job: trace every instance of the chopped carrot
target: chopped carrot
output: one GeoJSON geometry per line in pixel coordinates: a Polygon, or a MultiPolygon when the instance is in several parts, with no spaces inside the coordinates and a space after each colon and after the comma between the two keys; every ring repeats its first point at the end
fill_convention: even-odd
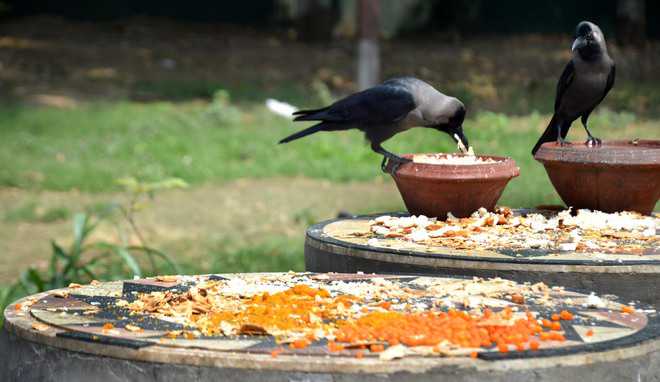
{"type": "Polygon", "coordinates": [[[563,309],[560,313],[560,318],[563,320],[572,320],[573,318],[573,314],[568,311],[564,310],[563,309]]]}
{"type": "Polygon", "coordinates": [[[551,340],[560,341],[562,342],[565,341],[565,338],[563,334],[556,332],[551,332],[550,334],[550,338],[551,340]]]}
{"type": "Polygon", "coordinates": [[[552,323],[551,330],[558,331],[560,331],[562,328],[560,323],[556,321],[552,323]]]}
{"type": "Polygon", "coordinates": [[[539,342],[532,340],[529,344],[529,348],[534,351],[534,350],[538,350],[540,346],[539,342]]]}
{"type": "Polygon", "coordinates": [[[509,351],[508,346],[508,345],[501,343],[503,344],[498,344],[498,348],[499,352],[506,353],[509,351]]]}
{"type": "Polygon", "coordinates": [[[472,359],[476,359],[478,356],[478,352],[474,351],[473,350],[470,354],[470,356],[472,359]]]}
{"type": "Polygon", "coordinates": [[[635,312],[635,309],[633,307],[629,306],[624,306],[621,308],[621,312],[629,314],[635,312]]]}
{"type": "Polygon", "coordinates": [[[554,314],[551,315],[551,320],[554,321],[559,321],[561,318],[559,314],[554,313],[554,314]]]}
{"type": "Polygon", "coordinates": [[[309,346],[310,342],[308,339],[304,338],[300,339],[298,339],[294,341],[290,344],[290,347],[296,349],[303,349],[309,346]]]}
{"type": "Polygon", "coordinates": [[[370,347],[370,351],[376,353],[384,351],[384,345],[380,344],[372,344],[370,347]]]}
{"type": "Polygon", "coordinates": [[[514,303],[523,305],[525,301],[524,296],[523,296],[520,294],[514,294],[511,297],[511,301],[514,303]]]}
{"type": "Polygon", "coordinates": [[[590,329],[584,334],[589,337],[592,336],[593,336],[594,333],[592,329],[590,329]]]}

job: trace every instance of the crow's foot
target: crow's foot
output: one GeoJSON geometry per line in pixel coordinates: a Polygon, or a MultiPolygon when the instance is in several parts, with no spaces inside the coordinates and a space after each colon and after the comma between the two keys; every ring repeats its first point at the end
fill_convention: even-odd
{"type": "Polygon", "coordinates": [[[563,138],[561,137],[560,136],[557,140],[557,144],[560,146],[567,146],[571,145],[571,143],[563,138]]]}
{"type": "Polygon", "coordinates": [[[383,172],[389,173],[393,175],[397,172],[398,168],[403,164],[410,162],[413,160],[393,155],[391,156],[384,156],[383,160],[381,163],[381,168],[383,172]],[[387,170],[389,166],[389,171],[387,170]]]}
{"type": "Polygon", "coordinates": [[[585,143],[586,146],[591,147],[596,147],[601,145],[602,144],[602,140],[598,138],[591,136],[589,136],[585,143]]]}

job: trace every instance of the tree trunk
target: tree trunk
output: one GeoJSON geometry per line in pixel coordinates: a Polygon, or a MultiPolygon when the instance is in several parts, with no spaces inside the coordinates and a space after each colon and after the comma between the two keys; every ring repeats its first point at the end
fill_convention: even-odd
{"type": "Polygon", "coordinates": [[[319,0],[299,0],[297,5],[300,16],[296,23],[298,33],[298,37],[301,41],[310,42],[326,42],[332,39],[335,26],[339,20],[340,12],[340,5],[338,1],[333,1],[327,6],[319,0]]]}
{"type": "Polygon", "coordinates": [[[618,42],[622,45],[627,45],[640,46],[644,44],[646,37],[646,7],[645,0],[617,0],[617,26],[616,33],[618,42]]]}
{"type": "Polygon", "coordinates": [[[358,22],[358,49],[357,72],[357,81],[359,89],[362,90],[375,85],[379,82],[380,76],[380,51],[379,47],[380,27],[379,23],[380,11],[380,0],[358,0],[357,4],[358,22]]]}

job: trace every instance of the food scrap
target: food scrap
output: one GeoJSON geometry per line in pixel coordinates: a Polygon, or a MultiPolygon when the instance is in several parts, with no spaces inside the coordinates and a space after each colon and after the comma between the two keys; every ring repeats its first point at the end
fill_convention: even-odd
{"type": "MultiPolygon", "coordinates": [[[[566,342],[561,322],[577,318],[561,301],[562,288],[550,288],[544,284],[522,284],[502,279],[446,279],[419,277],[405,284],[376,277],[366,281],[347,282],[306,275],[291,274],[287,276],[245,275],[229,279],[194,279],[185,291],[158,291],[137,294],[135,301],[121,305],[135,315],[149,316],[182,325],[186,329],[166,334],[171,339],[191,339],[201,336],[273,336],[282,347],[270,354],[276,358],[285,347],[294,351],[307,348],[317,341],[325,341],[328,353],[343,353],[347,351],[357,358],[373,355],[387,360],[410,355],[468,356],[483,351],[511,352],[540,349],[549,341],[566,342]],[[531,311],[522,303],[561,307],[548,312],[531,311]]],[[[126,331],[142,330],[126,325],[126,331]]]]}
{"type": "Polygon", "coordinates": [[[491,163],[496,163],[497,161],[491,158],[472,155],[467,154],[465,155],[439,154],[419,154],[413,156],[413,162],[418,163],[440,165],[473,165],[491,163]]]}
{"type": "Polygon", "coordinates": [[[559,252],[575,252],[592,254],[603,253],[614,253],[642,255],[650,251],[657,251],[660,246],[660,236],[657,231],[660,226],[660,219],[631,212],[607,213],[580,209],[574,217],[570,209],[551,214],[531,213],[516,215],[510,208],[500,207],[491,212],[481,208],[467,218],[457,218],[449,214],[445,220],[423,216],[381,216],[369,221],[370,232],[364,236],[370,246],[381,246],[387,243],[385,239],[400,240],[419,244],[468,250],[473,249],[537,249],[559,252]]]}

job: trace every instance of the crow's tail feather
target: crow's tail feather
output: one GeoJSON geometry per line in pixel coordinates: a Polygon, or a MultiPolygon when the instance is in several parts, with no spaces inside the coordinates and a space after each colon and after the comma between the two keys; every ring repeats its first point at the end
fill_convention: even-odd
{"type": "Polygon", "coordinates": [[[327,126],[322,122],[308,128],[295,133],[279,141],[280,144],[287,143],[289,142],[323,130],[327,126]]]}
{"type": "Polygon", "coordinates": [[[558,119],[556,115],[553,116],[547,127],[542,135],[537,142],[532,150],[532,155],[535,155],[543,143],[557,141],[557,128],[561,127],[562,131],[562,138],[565,138],[568,132],[568,128],[562,123],[558,119]],[[561,124],[561,126],[557,125],[561,124]]]}
{"type": "Polygon", "coordinates": [[[293,120],[295,121],[322,120],[323,119],[321,114],[330,108],[325,106],[324,108],[304,110],[298,110],[292,114],[297,117],[293,120]]]}

